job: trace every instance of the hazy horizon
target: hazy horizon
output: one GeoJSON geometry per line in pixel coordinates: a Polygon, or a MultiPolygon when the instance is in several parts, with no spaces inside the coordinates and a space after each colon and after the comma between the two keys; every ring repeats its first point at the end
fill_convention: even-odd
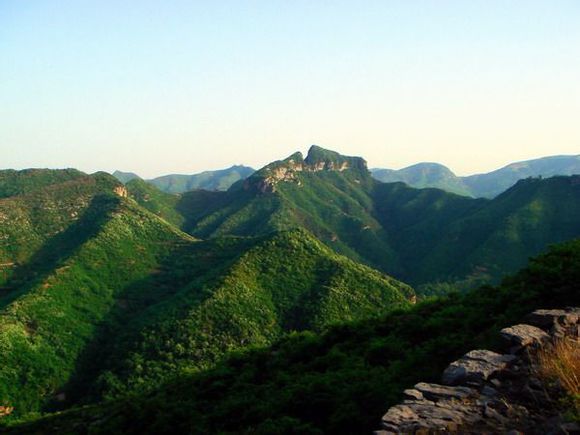
{"type": "MultiPolygon", "coordinates": [[[[215,171],[228,169],[235,166],[240,166],[249,167],[258,170],[269,163],[275,160],[279,160],[288,157],[297,151],[300,151],[306,157],[308,148],[305,150],[294,150],[279,158],[258,166],[254,166],[243,162],[233,163],[229,165],[221,167],[207,168],[199,171],[189,172],[180,172],[172,171],[150,175],[143,174],[138,171],[120,167],[111,169],[83,170],[82,168],[70,166],[57,166],[53,167],[39,166],[33,166],[16,168],[10,167],[0,167],[0,170],[5,169],[15,169],[19,170],[28,169],[76,169],[88,173],[92,173],[100,171],[104,171],[112,174],[116,171],[127,173],[133,173],[145,179],[150,179],[170,175],[191,175],[209,171],[215,171]]],[[[458,173],[451,167],[442,162],[434,162],[426,161],[416,162],[409,165],[398,167],[389,167],[373,165],[367,161],[368,169],[388,169],[399,170],[421,163],[436,163],[445,166],[458,176],[468,176],[491,172],[502,168],[511,164],[547,157],[575,157],[580,156],[580,154],[556,154],[548,156],[540,156],[530,159],[506,162],[500,166],[479,172],[463,174],[458,173]]],[[[365,157],[363,156],[351,155],[357,157],[365,157]]],[[[323,147],[331,150],[332,148],[323,147]]]]}
{"type": "Polygon", "coordinates": [[[330,2],[321,1],[173,2],[144,1],[131,5],[110,1],[92,2],[6,1],[0,2],[0,52],[4,63],[0,71],[0,150],[4,156],[2,167],[20,169],[28,167],[73,167],[87,172],[120,170],[135,172],[146,178],[172,173],[189,174],[241,164],[257,168],[315,143],[347,155],[363,156],[371,167],[399,169],[420,162],[439,162],[459,175],[488,172],[514,162],[552,155],[577,155],[580,150],[580,82],[580,3],[572,1],[482,1],[406,2],[402,1],[330,2]]]}

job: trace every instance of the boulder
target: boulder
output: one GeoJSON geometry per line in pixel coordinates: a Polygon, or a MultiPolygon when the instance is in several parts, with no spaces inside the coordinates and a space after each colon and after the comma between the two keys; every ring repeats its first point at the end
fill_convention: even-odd
{"type": "Polygon", "coordinates": [[[468,353],[458,360],[450,364],[443,373],[442,382],[447,385],[458,385],[466,382],[481,383],[497,372],[503,369],[516,358],[511,355],[503,355],[486,350],[475,350],[468,353]]]}
{"type": "Polygon", "coordinates": [[[565,326],[570,326],[579,323],[580,317],[580,310],[575,308],[570,308],[566,309],[542,309],[534,311],[526,317],[526,322],[534,326],[536,326],[545,330],[549,330],[556,325],[565,326]]]}
{"type": "Polygon", "coordinates": [[[502,329],[500,332],[501,337],[507,341],[511,345],[516,347],[516,349],[532,345],[536,346],[541,345],[549,341],[550,337],[548,334],[541,329],[537,327],[525,324],[519,324],[514,326],[502,329]]]}

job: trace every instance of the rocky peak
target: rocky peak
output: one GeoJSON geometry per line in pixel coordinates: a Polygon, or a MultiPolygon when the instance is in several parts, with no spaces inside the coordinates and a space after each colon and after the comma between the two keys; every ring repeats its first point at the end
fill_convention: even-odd
{"type": "Polygon", "coordinates": [[[271,163],[260,170],[246,180],[244,186],[245,190],[255,189],[263,193],[272,192],[276,192],[276,185],[280,182],[294,182],[300,186],[301,182],[297,175],[303,172],[337,171],[342,172],[350,169],[368,172],[367,164],[365,160],[359,157],[344,156],[336,152],[324,149],[313,144],[309,150],[306,158],[303,157],[302,153],[297,152],[285,159],[271,163]]]}
{"type": "Polygon", "coordinates": [[[315,171],[326,170],[333,170],[342,171],[349,169],[368,170],[366,161],[359,157],[344,156],[336,152],[322,148],[316,145],[312,145],[309,150],[306,158],[305,163],[315,171]]]}

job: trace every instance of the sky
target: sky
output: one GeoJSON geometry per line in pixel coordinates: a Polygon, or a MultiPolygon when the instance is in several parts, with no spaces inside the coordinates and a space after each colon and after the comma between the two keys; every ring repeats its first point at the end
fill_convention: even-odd
{"type": "Polygon", "coordinates": [[[104,0],[0,0],[0,168],[74,167],[88,172],[119,169],[150,177],[168,173],[192,173],[242,164],[258,167],[316,144],[345,154],[363,156],[371,167],[401,168],[422,161],[442,162],[460,175],[490,171],[511,162],[555,154],[580,154],[580,1],[419,0],[343,1],[306,0],[134,1],[104,0]]]}

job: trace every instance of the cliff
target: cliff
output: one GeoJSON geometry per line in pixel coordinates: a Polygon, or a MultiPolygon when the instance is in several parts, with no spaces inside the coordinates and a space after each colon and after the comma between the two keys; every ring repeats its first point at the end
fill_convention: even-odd
{"type": "Polygon", "coordinates": [[[301,185],[299,174],[309,172],[333,171],[342,172],[350,169],[363,172],[368,173],[367,164],[365,160],[359,157],[344,156],[338,153],[313,145],[309,150],[306,158],[299,152],[295,153],[283,160],[273,162],[258,171],[246,180],[244,184],[244,190],[254,190],[263,193],[268,193],[275,192],[277,184],[281,182],[291,182],[301,185]]]}

